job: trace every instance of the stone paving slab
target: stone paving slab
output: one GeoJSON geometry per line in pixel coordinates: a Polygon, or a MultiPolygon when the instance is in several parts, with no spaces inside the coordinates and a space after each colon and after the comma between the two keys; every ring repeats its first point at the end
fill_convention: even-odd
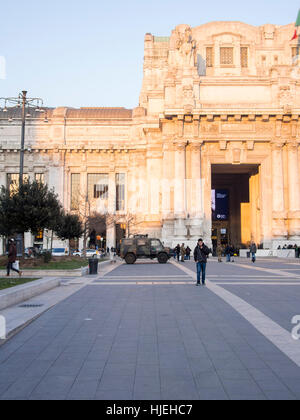
{"type": "Polygon", "coordinates": [[[290,332],[294,326],[291,322],[292,318],[296,315],[300,315],[300,286],[288,285],[282,284],[265,287],[262,285],[253,285],[249,284],[246,286],[222,284],[222,287],[243,299],[265,314],[285,329],[290,332]]]}
{"type": "MultiPolygon", "coordinates": [[[[300,272],[296,271],[288,271],[288,269],[283,269],[282,265],[277,263],[274,267],[274,263],[268,267],[261,266],[261,262],[254,264],[241,262],[241,259],[236,259],[236,261],[232,263],[228,263],[224,261],[221,264],[214,260],[208,260],[207,267],[207,278],[213,281],[229,280],[232,282],[248,281],[252,279],[254,280],[258,279],[265,282],[269,281],[280,280],[288,282],[295,281],[300,283],[300,272]]],[[[176,266],[185,267],[194,272],[196,272],[196,264],[192,261],[187,261],[184,263],[176,263],[176,266]]]]}
{"type": "MultiPolygon", "coordinates": [[[[167,276],[174,275],[185,275],[182,271],[169,262],[166,264],[159,264],[155,259],[154,261],[148,260],[138,260],[134,265],[130,265],[124,264],[121,265],[113,271],[113,276],[115,277],[140,276],[144,277],[145,276],[162,276],[169,275],[167,276]]],[[[109,276],[111,276],[111,272],[109,276]]]]}
{"type": "Polygon", "coordinates": [[[276,398],[299,399],[299,387],[300,369],[287,358],[228,305],[208,289],[177,285],[163,286],[86,286],[47,312],[0,348],[0,399],[121,399],[260,399],[276,398]]]}
{"type": "MultiPolygon", "coordinates": [[[[185,276],[180,267],[169,264],[163,265],[151,263],[118,267],[108,274],[107,278],[127,276],[141,279],[141,284],[102,284],[100,276],[92,279],[93,283],[81,286],[79,290],[42,315],[0,348],[0,400],[17,399],[131,399],[135,400],[148,399],[198,399],[202,400],[235,399],[284,399],[289,400],[300,399],[300,368],[287,357],[241,315],[208,288],[197,288],[192,284],[142,284],[149,281],[149,270],[157,278],[170,280],[170,276],[185,276]]],[[[273,301],[272,286],[268,285],[266,290],[262,285],[261,302],[273,301]]],[[[250,269],[230,265],[231,275],[238,275],[241,269],[245,275],[249,275],[250,269]]],[[[212,275],[220,275],[222,264],[213,263],[208,267],[212,275]]],[[[290,302],[291,286],[286,286],[284,301],[290,302]]],[[[234,285],[230,291],[240,288],[246,294],[248,286],[234,285]]],[[[187,263],[186,267],[195,267],[194,263],[187,263]]]]}
{"type": "MultiPolygon", "coordinates": [[[[5,317],[6,325],[6,337],[10,337],[29,323],[34,319],[39,316],[50,308],[71,295],[90,282],[94,281],[95,277],[89,276],[81,278],[79,282],[78,279],[70,277],[62,277],[57,279],[57,283],[61,283],[61,287],[56,287],[43,293],[40,293],[30,299],[22,300],[21,298],[18,304],[13,305],[1,310],[0,315],[5,317]],[[28,305],[42,305],[37,307],[20,307],[20,305],[25,303],[28,305]]],[[[101,273],[105,274],[116,268],[121,263],[119,262],[115,265],[106,264],[102,263],[101,273]]],[[[0,339],[0,346],[4,340],[0,339]]],[[[22,288],[22,286],[18,286],[17,289],[22,288]]],[[[50,281],[46,278],[46,282],[50,281]]]]}

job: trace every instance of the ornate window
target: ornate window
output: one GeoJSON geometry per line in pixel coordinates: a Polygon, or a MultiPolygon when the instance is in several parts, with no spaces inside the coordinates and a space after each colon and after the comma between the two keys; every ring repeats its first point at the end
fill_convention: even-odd
{"type": "Polygon", "coordinates": [[[80,174],[78,173],[74,173],[72,174],[71,175],[71,210],[79,210],[80,196],[80,174]]]}
{"type": "Polygon", "coordinates": [[[206,50],[206,66],[207,68],[212,67],[213,67],[214,60],[213,47],[207,47],[206,50]]]}
{"type": "Polygon", "coordinates": [[[247,68],[248,66],[248,47],[241,47],[240,51],[241,59],[241,67],[243,68],[247,68]]]}
{"type": "Polygon", "coordinates": [[[223,65],[232,65],[234,64],[233,57],[234,50],[233,47],[221,47],[220,50],[220,64],[223,65]]]}

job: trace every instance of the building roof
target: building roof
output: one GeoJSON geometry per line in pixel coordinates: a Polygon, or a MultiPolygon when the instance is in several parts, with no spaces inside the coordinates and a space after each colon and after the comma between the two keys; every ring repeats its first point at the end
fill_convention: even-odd
{"type": "MultiPolygon", "coordinates": [[[[8,107],[6,112],[1,109],[0,110],[0,119],[2,120],[6,120],[10,118],[15,119],[21,119],[22,117],[22,112],[21,108],[13,107],[8,107]]],[[[30,108],[30,110],[26,109],[26,116],[28,119],[27,115],[30,115],[30,118],[36,119],[41,118],[39,119],[45,118],[46,114],[48,118],[52,116],[54,108],[43,108],[44,112],[40,112],[35,110],[35,108],[30,108]]]]}
{"type": "MultiPolygon", "coordinates": [[[[45,112],[38,112],[33,108],[26,112],[26,115],[29,114],[31,119],[44,119],[47,114],[47,118],[49,118],[58,116],[57,113],[58,110],[67,110],[62,113],[66,118],[75,119],[119,119],[132,119],[132,110],[121,107],[83,107],[78,109],[74,108],[44,108],[45,112]]],[[[7,108],[7,112],[4,112],[3,109],[0,109],[0,120],[17,119],[21,119],[21,109],[16,107],[12,108],[7,108]]]]}
{"type": "Polygon", "coordinates": [[[67,118],[105,118],[126,119],[132,119],[132,110],[121,107],[83,107],[79,109],[68,108],[67,113],[67,118]]]}

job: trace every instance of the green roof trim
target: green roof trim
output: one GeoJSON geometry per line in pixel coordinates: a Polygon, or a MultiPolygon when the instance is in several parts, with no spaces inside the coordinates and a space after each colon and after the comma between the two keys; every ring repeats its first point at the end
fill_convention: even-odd
{"type": "Polygon", "coordinates": [[[154,36],[154,42],[169,42],[170,38],[171,37],[162,37],[154,36]]]}

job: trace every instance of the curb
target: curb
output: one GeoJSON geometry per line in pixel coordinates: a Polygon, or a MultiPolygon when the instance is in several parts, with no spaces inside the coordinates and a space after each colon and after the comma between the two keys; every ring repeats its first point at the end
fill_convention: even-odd
{"type": "Polygon", "coordinates": [[[11,288],[0,291],[0,310],[2,310],[12,306],[30,299],[36,296],[61,285],[60,278],[43,278],[45,279],[38,280],[11,288]]]}

